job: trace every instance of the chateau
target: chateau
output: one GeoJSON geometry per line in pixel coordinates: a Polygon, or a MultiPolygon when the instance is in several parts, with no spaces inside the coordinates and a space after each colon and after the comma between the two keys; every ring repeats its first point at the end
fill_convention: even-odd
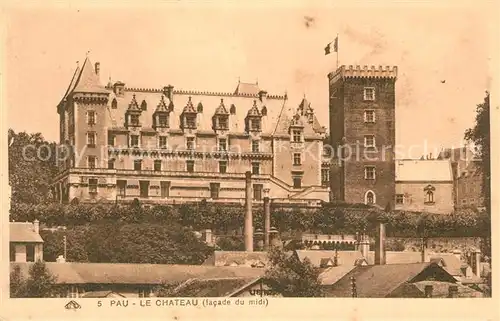
{"type": "Polygon", "coordinates": [[[60,144],[68,156],[62,164],[54,186],[55,197],[61,202],[76,200],[86,202],[106,201],[113,202],[139,200],[146,203],[177,203],[206,200],[213,202],[244,202],[245,188],[245,172],[252,171],[253,196],[257,204],[266,194],[276,202],[314,204],[329,200],[329,162],[323,160],[323,144],[326,134],[306,97],[293,105],[285,95],[271,95],[254,84],[239,82],[234,92],[225,93],[178,90],[170,85],[155,89],[127,87],[123,82],[110,82],[105,86],[101,85],[99,75],[100,63],[93,65],[87,57],[81,68],[77,67],[69,86],[57,108],[60,119],[60,144]]]}

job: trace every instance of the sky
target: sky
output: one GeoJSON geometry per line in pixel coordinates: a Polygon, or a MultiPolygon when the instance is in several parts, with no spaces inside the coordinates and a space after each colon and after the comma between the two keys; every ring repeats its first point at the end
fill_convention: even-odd
{"type": "Polygon", "coordinates": [[[78,61],[82,64],[88,51],[91,62],[101,62],[101,83],[106,84],[109,78],[122,81],[131,87],[160,88],[168,84],[180,89],[226,92],[233,92],[239,79],[243,82],[258,82],[260,88],[271,94],[287,93],[291,103],[298,105],[305,94],[322,124],[328,127],[328,73],[336,69],[336,53],[324,56],[324,47],[339,34],[339,65],[397,65],[399,71],[396,89],[396,143],[405,147],[413,146],[411,158],[446,147],[457,147],[462,144],[464,131],[474,125],[476,103],[481,103],[491,80],[490,74],[491,30],[484,13],[489,11],[477,1],[453,7],[446,5],[400,5],[343,7],[319,2],[296,2],[288,6],[272,4],[212,5],[167,4],[153,7],[83,7],[72,5],[53,7],[19,7],[10,10],[6,16],[4,64],[5,94],[8,124],[16,131],[41,132],[46,139],[58,141],[59,129],[56,107],[68,86],[78,61]]]}

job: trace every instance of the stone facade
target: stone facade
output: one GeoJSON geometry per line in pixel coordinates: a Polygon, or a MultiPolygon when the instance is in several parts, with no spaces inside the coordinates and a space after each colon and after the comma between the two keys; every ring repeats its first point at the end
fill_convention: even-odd
{"type": "Polygon", "coordinates": [[[483,175],[481,169],[478,164],[472,163],[458,176],[456,180],[457,188],[457,193],[456,197],[457,201],[457,206],[474,206],[478,208],[485,208],[484,193],[482,192],[483,184],[483,175]]]}
{"type": "Polygon", "coordinates": [[[325,166],[322,157],[325,128],[320,125],[309,102],[304,98],[301,103],[293,106],[285,95],[269,95],[256,84],[239,83],[234,93],[222,93],[176,90],[171,85],[158,89],[130,88],[121,82],[109,82],[107,86],[101,86],[99,79],[99,64],[93,66],[87,57],[82,67],[76,70],[72,81],[58,108],[60,118],[61,146],[70,155],[62,165],[54,185],[55,194],[60,203],[76,199],[87,202],[104,201],[130,201],[136,198],[144,202],[167,203],[206,200],[217,202],[244,202],[245,171],[252,171],[254,199],[260,201],[265,191],[277,202],[281,201],[305,202],[327,200],[330,196],[321,172],[325,166]]]}
{"type": "Polygon", "coordinates": [[[423,160],[396,160],[396,189],[395,208],[399,210],[417,211],[441,214],[451,214],[454,210],[454,183],[451,164],[450,160],[425,159],[423,160]]]}
{"type": "Polygon", "coordinates": [[[335,72],[329,74],[330,116],[331,143],[334,153],[330,181],[333,200],[337,200],[352,203],[369,203],[384,208],[388,205],[392,207],[395,188],[394,148],[395,140],[395,84],[397,76],[397,67],[364,67],[342,66],[335,72]]]}

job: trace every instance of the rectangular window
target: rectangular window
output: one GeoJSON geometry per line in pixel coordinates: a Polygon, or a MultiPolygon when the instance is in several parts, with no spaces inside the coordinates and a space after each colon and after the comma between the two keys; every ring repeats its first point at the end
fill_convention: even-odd
{"type": "Polygon", "coordinates": [[[96,117],[95,111],[88,111],[87,115],[87,119],[88,125],[95,125],[96,123],[96,119],[95,115],[96,117]]]}
{"type": "Polygon", "coordinates": [[[186,161],[186,168],[187,172],[192,173],[194,172],[194,162],[193,160],[190,160],[186,161]]]}
{"type": "Polygon", "coordinates": [[[219,139],[218,150],[221,151],[226,151],[227,149],[227,140],[225,138],[221,138],[219,139]]]}
{"type": "Polygon", "coordinates": [[[14,243],[10,243],[10,262],[15,262],[16,260],[15,255],[16,251],[15,249],[15,245],[14,243]]]}
{"type": "Polygon", "coordinates": [[[88,168],[93,169],[95,169],[97,164],[97,157],[95,156],[88,156],[87,161],[88,168]]]}
{"type": "Polygon", "coordinates": [[[138,294],[139,298],[146,298],[151,296],[151,290],[147,288],[141,288],[140,290],[139,288],[138,294]]]}
{"type": "Polygon", "coordinates": [[[114,146],[115,144],[115,135],[111,134],[108,134],[108,146],[114,146]]]}
{"type": "Polygon", "coordinates": [[[142,170],[142,160],[134,160],[134,170],[138,171],[142,170]]]}
{"type": "Polygon", "coordinates": [[[114,169],[115,167],[115,159],[109,159],[108,162],[108,169],[114,169]]]}
{"type": "Polygon", "coordinates": [[[194,137],[187,137],[186,140],[186,146],[187,150],[194,150],[195,148],[195,144],[194,137]]]}
{"type": "Polygon", "coordinates": [[[222,173],[226,173],[227,171],[227,161],[219,161],[219,172],[222,173]]]}
{"type": "Polygon", "coordinates": [[[227,129],[228,127],[228,122],[227,118],[223,117],[220,117],[218,118],[219,122],[219,128],[223,129],[227,129]]]}
{"type": "Polygon", "coordinates": [[[375,121],[375,111],[373,110],[365,110],[364,113],[364,122],[369,123],[374,123],[375,121]]]}
{"type": "Polygon", "coordinates": [[[330,169],[326,168],[322,168],[324,169],[321,169],[321,176],[322,186],[325,187],[329,185],[329,183],[330,169]]]}
{"type": "Polygon", "coordinates": [[[368,148],[372,148],[375,147],[375,136],[373,135],[365,135],[364,138],[364,147],[368,148]]]}
{"type": "Polygon", "coordinates": [[[168,127],[168,116],[164,114],[160,114],[162,115],[158,115],[159,126],[162,127],[168,127]]]}
{"type": "Polygon", "coordinates": [[[119,197],[125,197],[126,195],[126,180],[117,180],[117,193],[119,197]]]}
{"type": "Polygon", "coordinates": [[[462,199],[462,204],[467,204],[467,200],[466,199],[462,199]]]}
{"type": "Polygon", "coordinates": [[[370,101],[374,101],[375,99],[375,88],[371,87],[365,87],[364,90],[364,100],[370,101]]]}
{"type": "Polygon", "coordinates": [[[250,125],[250,127],[252,131],[256,131],[260,130],[260,120],[258,119],[251,119],[250,122],[251,127],[250,125]]]}
{"type": "Polygon", "coordinates": [[[143,198],[147,198],[149,195],[149,186],[150,182],[148,181],[139,181],[140,191],[140,197],[143,198]]]}
{"type": "Polygon", "coordinates": [[[196,116],[185,116],[186,123],[186,127],[189,128],[196,128],[196,116]]]}
{"type": "Polygon", "coordinates": [[[404,202],[404,195],[402,194],[396,194],[396,204],[403,204],[404,202]]]}
{"type": "Polygon", "coordinates": [[[212,199],[217,199],[219,198],[220,184],[218,183],[210,183],[210,194],[212,199]]]}
{"type": "Polygon", "coordinates": [[[167,137],[165,136],[160,136],[159,139],[159,148],[164,149],[168,148],[167,147],[167,137]]]}
{"type": "Polygon", "coordinates": [[[263,196],[263,185],[261,184],[254,184],[253,187],[253,199],[257,201],[261,201],[263,196]]]}
{"type": "Polygon", "coordinates": [[[366,166],[364,169],[364,173],[365,179],[370,180],[374,180],[376,178],[375,167],[373,166],[366,166]]]}
{"type": "Polygon", "coordinates": [[[96,133],[92,132],[88,132],[87,135],[87,146],[90,147],[95,147],[96,143],[96,133]]]}
{"type": "Polygon", "coordinates": [[[253,162],[252,165],[252,174],[257,175],[261,174],[260,173],[260,163],[256,162],[253,162]]]}
{"type": "Polygon", "coordinates": [[[300,130],[293,130],[293,142],[301,142],[302,140],[302,134],[300,130]]]}
{"type": "Polygon", "coordinates": [[[258,153],[259,151],[259,146],[260,148],[259,144],[260,145],[258,140],[253,140],[252,143],[252,152],[254,153],[258,153]]]}
{"type": "Polygon", "coordinates": [[[302,178],[300,177],[294,177],[293,180],[293,187],[297,189],[297,188],[301,188],[301,184],[302,178]]]}
{"type": "Polygon", "coordinates": [[[161,171],[162,169],[162,161],[160,160],[154,160],[154,171],[161,171]]]}
{"type": "Polygon", "coordinates": [[[160,182],[161,193],[161,197],[164,198],[168,198],[169,196],[170,186],[170,182],[168,181],[164,181],[160,182]]]}
{"type": "Polygon", "coordinates": [[[94,178],[93,179],[89,179],[88,183],[89,191],[90,194],[97,194],[98,180],[94,178]]]}
{"type": "Polygon", "coordinates": [[[139,136],[137,135],[131,135],[130,138],[130,147],[139,147],[139,136]]]}
{"type": "Polygon", "coordinates": [[[135,126],[139,126],[139,115],[130,115],[130,117],[131,125],[135,126]]]}
{"type": "Polygon", "coordinates": [[[294,153],[293,156],[293,165],[297,166],[300,165],[301,165],[301,154],[299,153],[294,153]]]}

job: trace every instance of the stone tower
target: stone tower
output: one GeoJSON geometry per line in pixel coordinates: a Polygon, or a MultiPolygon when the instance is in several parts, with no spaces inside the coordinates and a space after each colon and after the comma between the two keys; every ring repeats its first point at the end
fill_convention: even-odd
{"type": "Polygon", "coordinates": [[[395,189],[395,170],[394,155],[395,133],[395,84],[397,77],[397,67],[340,66],[335,72],[328,74],[329,86],[330,141],[334,154],[332,164],[330,181],[333,201],[344,201],[350,203],[360,203],[371,204],[384,208],[393,204],[395,189]]]}

